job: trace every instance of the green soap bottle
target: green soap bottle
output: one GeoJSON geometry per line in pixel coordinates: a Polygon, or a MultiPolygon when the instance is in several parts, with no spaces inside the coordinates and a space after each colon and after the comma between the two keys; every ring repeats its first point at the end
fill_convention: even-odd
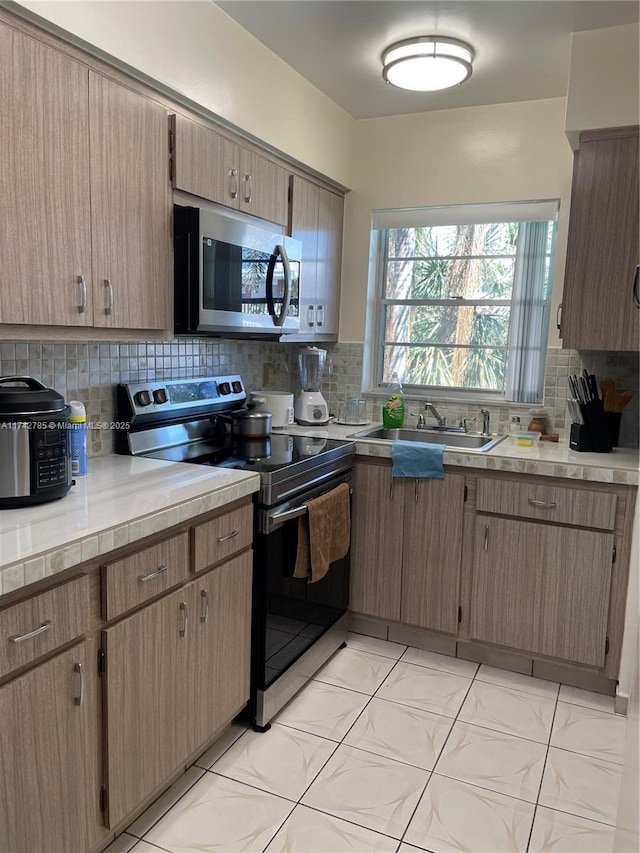
{"type": "Polygon", "coordinates": [[[383,420],[383,427],[386,429],[397,429],[403,427],[405,409],[402,388],[398,375],[394,372],[392,376],[392,380],[388,387],[388,398],[385,403],[382,410],[383,420]]]}

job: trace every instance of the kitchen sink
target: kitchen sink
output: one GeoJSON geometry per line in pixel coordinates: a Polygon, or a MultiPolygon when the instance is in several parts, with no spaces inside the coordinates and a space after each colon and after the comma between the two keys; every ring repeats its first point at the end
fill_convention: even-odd
{"type": "Polygon", "coordinates": [[[484,436],[479,433],[462,433],[428,429],[405,428],[401,429],[387,429],[383,427],[374,427],[369,429],[350,434],[349,438],[372,439],[391,441],[399,440],[421,442],[445,445],[452,448],[475,451],[485,452],[492,449],[507,436],[501,435],[484,436]]]}

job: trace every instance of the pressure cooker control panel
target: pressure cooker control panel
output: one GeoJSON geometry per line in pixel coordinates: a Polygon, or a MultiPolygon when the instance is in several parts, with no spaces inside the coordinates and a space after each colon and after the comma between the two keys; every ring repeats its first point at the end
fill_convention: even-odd
{"type": "Polygon", "coordinates": [[[68,478],[69,454],[69,441],[68,430],[51,422],[48,428],[30,430],[30,437],[32,445],[33,458],[35,458],[35,480],[33,484],[37,491],[65,484],[68,478]]]}

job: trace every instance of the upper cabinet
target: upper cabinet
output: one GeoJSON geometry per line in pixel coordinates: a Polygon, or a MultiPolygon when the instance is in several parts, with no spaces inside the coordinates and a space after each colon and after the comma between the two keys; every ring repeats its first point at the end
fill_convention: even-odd
{"type": "Polygon", "coordinates": [[[0,323],[71,326],[97,326],[127,329],[160,329],[169,327],[167,311],[170,281],[170,193],[166,145],[168,112],[155,102],[93,72],[80,63],[30,37],[0,23],[0,57],[3,69],[0,91],[1,114],[12,117],[1,123],[3,188],[0,221],[1,268],[0,277],[0,323]]]}
{"type": "Polygon", "coordinates": [[[640,305],[638,289],[639,238],[638,167],[638,127],[582,132],[575,157],[565,278],[560,331],[564,347],[582,350],[638,350],[640,343],[640,305]]]}
{"type": "Polygon", "coordinates": [[[344,201],[343,197],[299,176],[293,176],[291,199],[291,235],[302,242],[303,252],[303,264],[301,280],[301,329],[295,340],[337,339],[339,322],[339,304],[341,273],[343,217],[344,201]]]}
{"type": "Polygon", "coordinates": [[[174,121],[172,149],[173,163],[173,187],[281,225],[286,228],[288,221],[288,192],[289,172],[275,162],[246,148],[222,135],[181,115],[175,115],[174,121]]]}
{"type": "Polygon", "coordinates": [[[168,285],[170,278],[170,222],[171,208],[167,148],[167,111],[158,104],[92,71],[89,78],[89,101],[92,255],[94,307],[94,326],[117,328],[161,329],[167,326],[168,285]]]}
{"type": "Polygon", "coordinates": [[[92,326],[92,312],[87,287],[91,279],[91,225],[89,173],[88,69],[33,39],[0,24],[0,102],[3,119],[0,123],[2,192],[0,203],[0,323],[92,326]]]}

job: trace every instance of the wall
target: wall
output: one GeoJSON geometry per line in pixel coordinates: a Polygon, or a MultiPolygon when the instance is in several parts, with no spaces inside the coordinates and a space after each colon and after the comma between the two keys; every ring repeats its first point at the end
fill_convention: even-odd
{"type": "Polygon", "coordinates": [[[597,30],[574,33],[572,37],[569,81],[567,94],[566,131],[573,145],[577,148],[578,132],[582,130],[639,124],[640,84],[639,53],[640,32],[638,25],[629,24],[597,30]]]}
{"type": "Polygon", "coordinates": [[[22,0],[19,5],[47,21],[162,84],[163,88],[186,98],[280,151],[344,185],[349,186],[355,120],[247,32],[209,0],[185,0],[181,2],[126,0],[119,2],[66,2],[59,0],[44,2],[22,0]]]}
{"type": "MultiPolygon", "coordinates": [[[[360,121],[356,132],[357,161],[354,165],[352,188],[346,203],[346,234],[341,305],[340,340],[365,341],[365,307],[369,298],[367,290],[370,220],[372,209],[557,198],[561,201],[552,313],[554,318],[562,289],[572,169],[572,152],[564,134],[565,99],[558,99],[457,109],[360,121]]],[[[559,345],[555,324],[551,324],[549,346],[559,345]]]]}

